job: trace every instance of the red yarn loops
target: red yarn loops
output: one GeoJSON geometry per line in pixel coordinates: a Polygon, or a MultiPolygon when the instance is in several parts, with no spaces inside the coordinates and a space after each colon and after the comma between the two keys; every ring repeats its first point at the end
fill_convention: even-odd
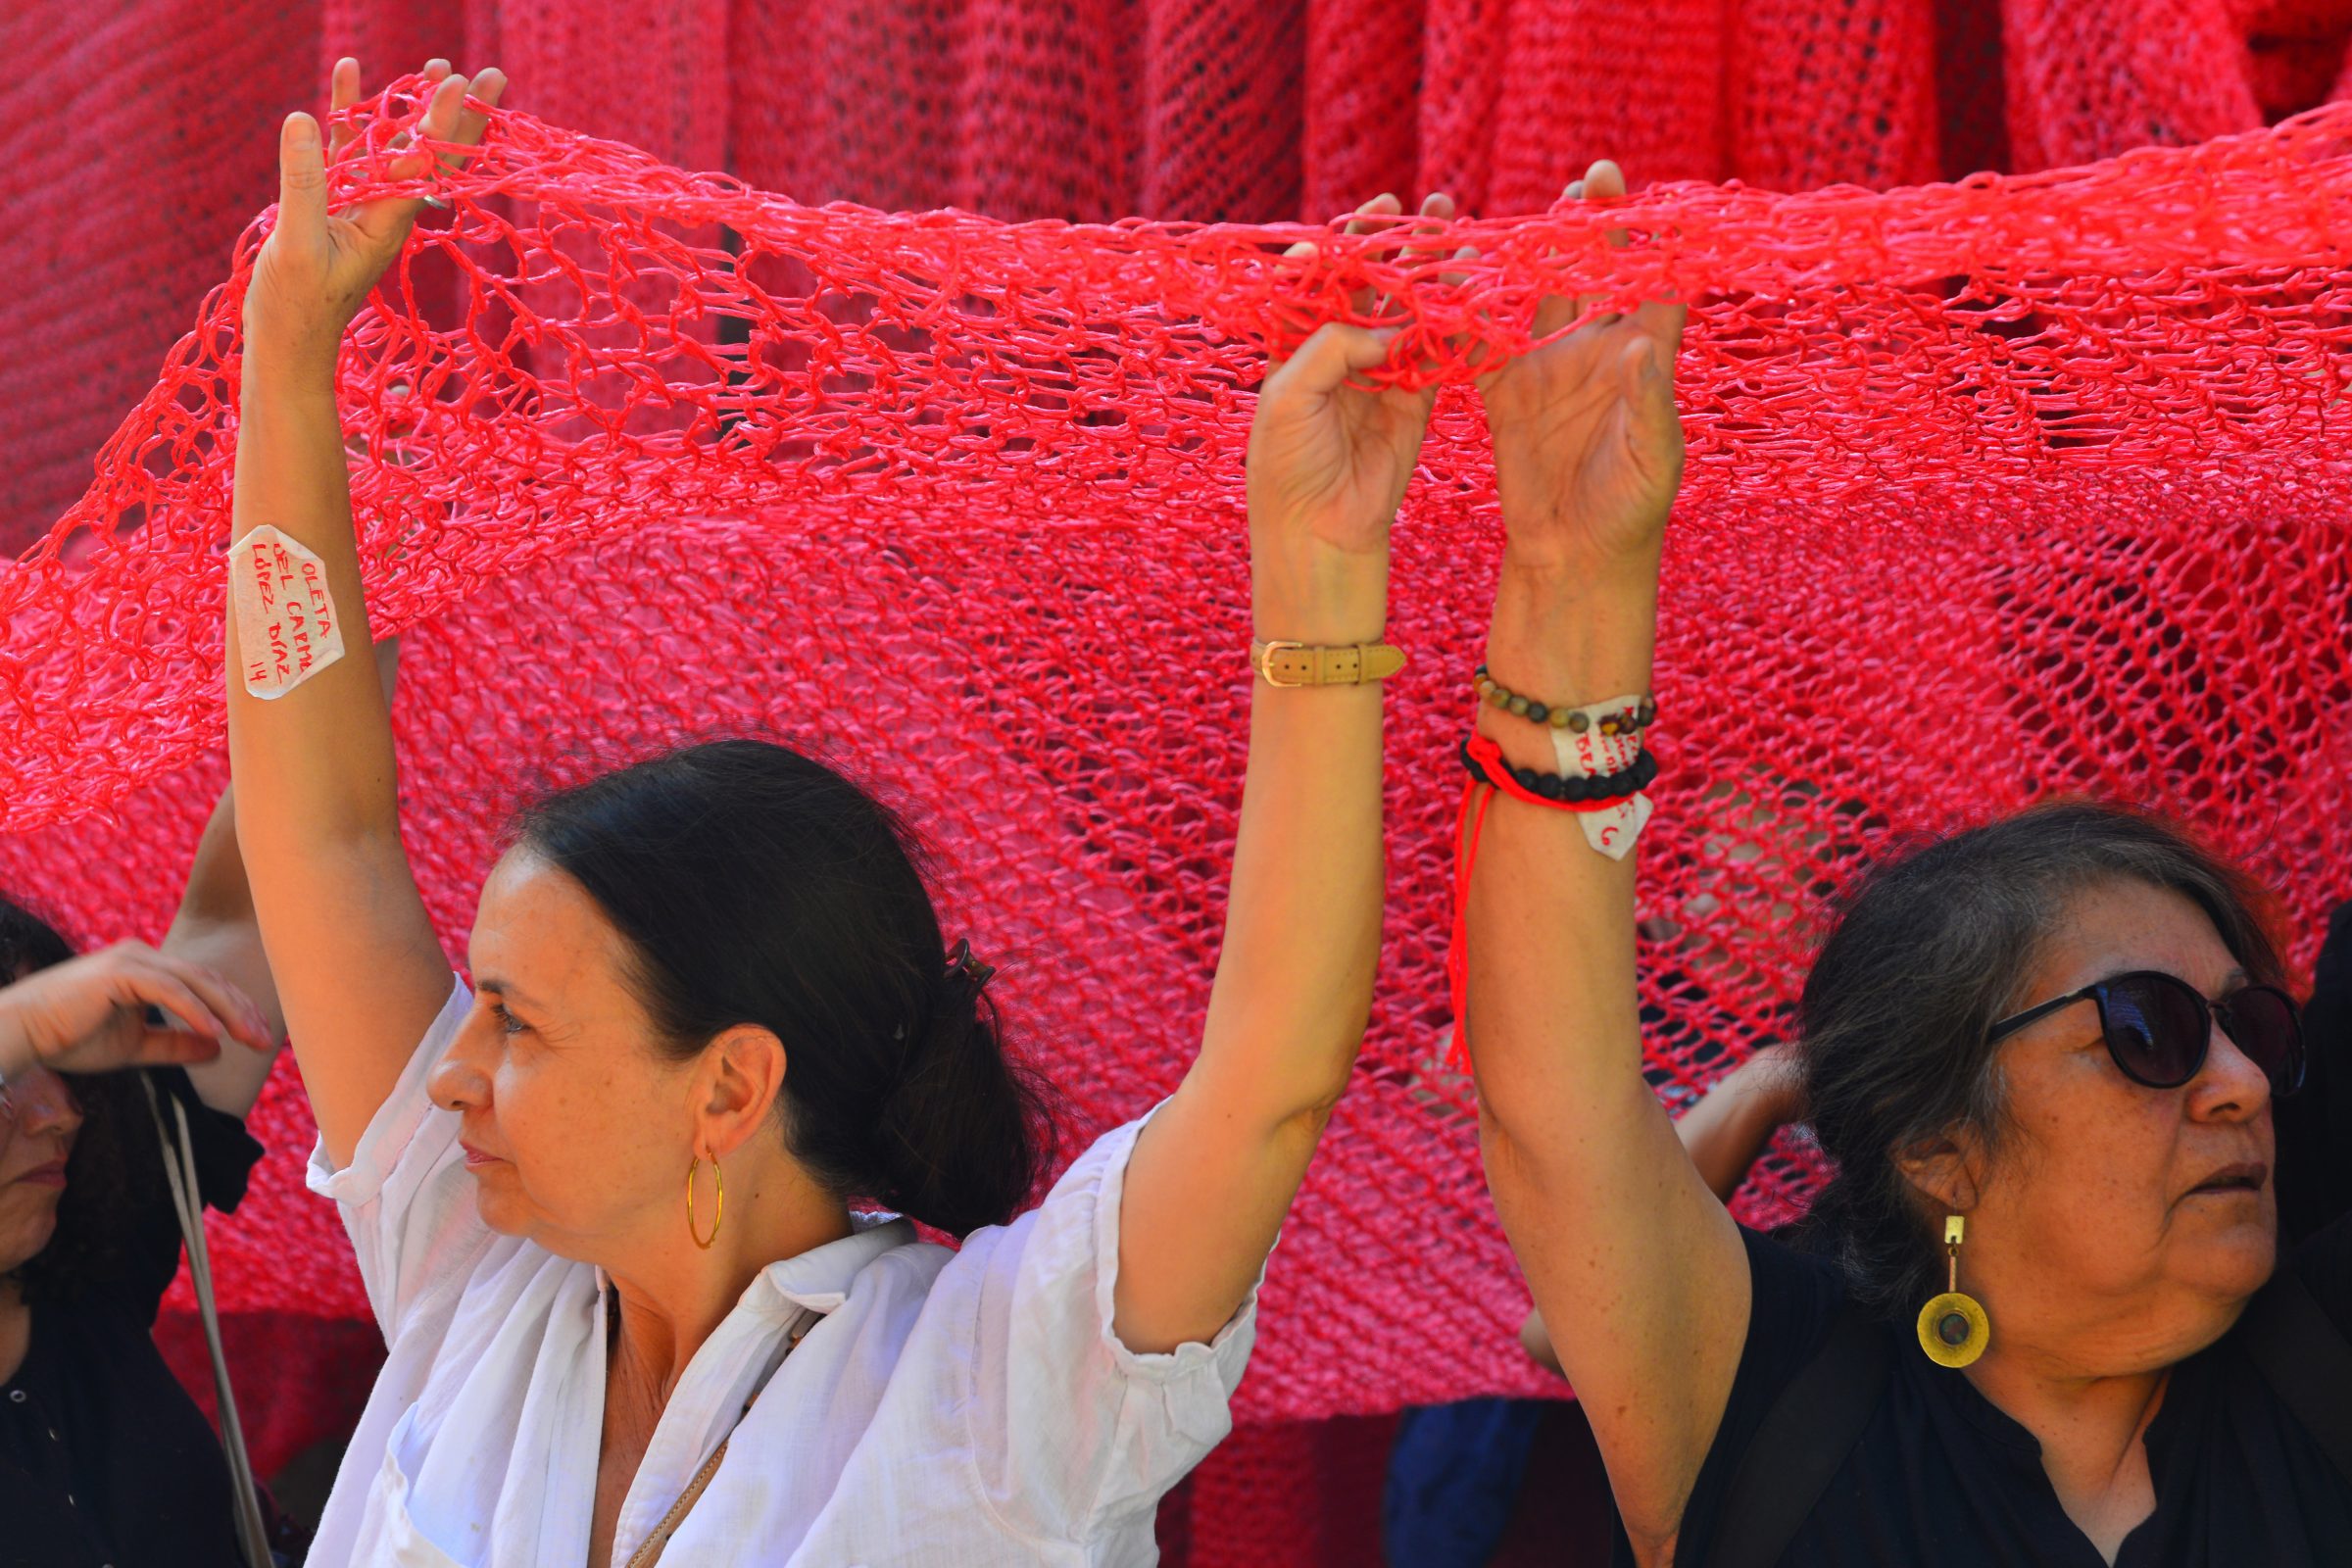
{"type": "MultiPolygon", "coordinates": [[[[903,804],[940,849],[951,924],[1004,965],[992,990],[1090,1133],[1164,1096],[1192,1056],[1216,957],[1244,759],[1249,633],[1242,451],[1263,364],[1363,291],[1399,336],[1396,373],[1444,385],[1422,466],[1396,529],[1391,638],[1412,650],[1479,647],[1501,535],[1472,367],[1524,348],[1536,302],[1563,290],[1611,306],[1669,291],[1693,307],[1678,379],[1690,459],[1667,560],[1657,675],[1666,772],[1642,848],[1642,987],[1653,1081],[1676,1107],[1785,1023],[1826,895],[1870,855],[2054,791],[2088,791],[2182,815],[2278,889],[2303,962],[2352,849],[2352,561],[2346,387],[2352,368],[2352,106],[2062,173],[1874,192],[1663,184],[1604,209],[1454,223],[1433,243],[1475,260],[1407,265],[1408,224],[1358,237],[1299,225],[1004,223],[967,215],[807,206],[507,112],[351,333],[338,376],[374,630],[405,635],[397,722],[409,845],[453,956],[506,816],[536,789],[692,736],[766,732],[842,761],[903,804]]],[[[220,622],[236,413],[239,302],[266,215],[69,512],[0,578],[0,886],[27,892],[81,940],[159,930],[221,772],[220,622]]],[[[1459,696],[1440,658],[1390,681],[1390,939],[1363,1060],[1272,1264],[1245,1421],[1543,1388],[1512,1337],[1527,1300],[1482,1185],[1466,1081],[1442,1066],[1459,696]]],[[[216,1230],[216,1266],[228,1309],[366,1313],[332,1210],[300,1190],[310,1126],[288,1066],[256,1113],[270,1153],[247,1209],[216,1230]]],[[[1738,1206],[1770,1221],[1802,1200],[1809,1156],[1785,1141],[1738,1206]]],[[[339,199],[370,192],[413,81],[334,176],[339,199]]]]}

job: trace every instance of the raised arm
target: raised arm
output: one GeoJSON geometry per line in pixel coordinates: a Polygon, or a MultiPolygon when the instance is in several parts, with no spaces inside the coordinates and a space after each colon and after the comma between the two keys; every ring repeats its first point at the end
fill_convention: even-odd
{"type": "Polygon", "coordinates": [[[185,1068],[201,1100],[211,1107],[242,1118],[250,1110],[275,1059],[275,1043],[283,1039],[283,1018],[262,945],[236,839],[233,787],[223,791],[203,832],[173,923],[161,946],[161,953],[204,965],[229,980],[252,1001],[264,1021],[272,1050],[222,1054],[185,1068]]]}
{"type": "MultiPolygon", "coordinates": [[[[1146,1128],[1131,1158],[1123,1201],[1114,1322],[1123,1342],[1141,1351],[1209,1339],[1236,1312],[1262,1266],[1330,1114],[1346,1087],[1366,1022],[1378,955],[1383,896],[1381,684],[1282,689],[1252,676],[1250,748],[1224,939],[1200,1053],[1180,1088],[1146,1128]]],[[[1385,625],[1389,525],[1414,469],[1432,395],[1362,390],[1347,378],[1387,359],[1387,336],[1337,323],[1321,327],[1265,380],[1250,440],[1248,479],[1254,636],[1314,646],[1379,644],[1385,625]]],[[[1395,216],[1396,200],[1383,197],[1362,212],[1395,216]]],[[[1435,197],[1423,212],[1442,218],[1451,205],[1435,197]]]]}
{"type": "MultiPolygon", "coordinates": [[[[275,1061],[274,1044],[284,1039],[284,1018],[264,948],[236,831],[235,791],[224,789],[201,836],[174,918],[160,951],[206,966],[232,982],[259,1008],[273,1047],[265,1053],[228,1052],[185,1069],[201,1100],[212,1108],[242,1118],[249,1112],[275,1061]]],[[[388,640],[374,651],[388,704],[397,657],[396,640],[388,640]]]]}
{"type": "MultiPolygon", "coordinates": [[[[284,666],[279,653],[286,589],[300,589],[298,554],[278,557],[297,568],[249,626],[233,604],[236,573],[247,566],[232,548],[232,609],[225,620],[229,735],[239,841],[264,946],[327,1154],[344,1163],[447,995],[448,970],[400,842],[388,704],[366,651],[369,640],[333,387],[341,334],[406,238],[419,204],[386,199],[330,215],[318,125],[298,113],[281,129],[281,195],[277,223],[259,256],[246,299],[241,412],[233,498],[232,542],[266,526],[322,565],[325,605],[302,597],[315,651],[333,625],[351,656],[284,666]]],[[[440,80],[422,123],[426,135],[445,141],[478,140],[484,117],[464,107],[468,82],[435,61],[440,80]]],[[[332,89],[338,109],[357,100],[357,66],[338,64],[332,89]]],[[[491,72],[472,84],[476,98],[493,103],[503,82],[491,72]]]]}
{"type": "Polygon", "coordinates": [[[1762,1047],[1705,1092],[1675,1123],[1678,1137],[1707,1188],[1727,1205],[1745,1180],[1775,1135],[1785,1126],[1803,1117],[1801,1072],[1788,1047],[1776,1043],[1762,1047]]]}
{"type": "MultiPolygon", "coordinates": [[[[1576,814],[1498,796],[1491,802],[1468,897],[1467,1036],[1478,1083],[1487,1172],[1502,1219],[1569,1378],[1590,1414],[1629,1534],[1645,1562],[1663,1560],[1727,1398],[1746,1330],[1748,1280],[1740,1239],[1643,1078],[1635,980],[1635,859],[1597,853],[1576,814]]],[[[1683,445],[1670,383],[1683,311],[1656,303],[1630,317],[1600,317],[1484,379],[1507,540],[1487,658],[1496,682],[1546,704],[1581,706],[1648,692],[1666,514],[1680,479],[1683,445]]],[[[1515,767],[1560,771],[1546,728],[1484,704],[1477,724],[1515,767]]],[[[1617,195],[1625,188],[1613,165],[1598,165],[1571,194],[1617,195]]],[[[1574,304],[1547,301],[1536,325],[1544,334],[1573,318],[1574,304]]]]}
{"type": "MultiPolygon", "coordinates": [[[[1801,1078],[1787,1047],[1776,1044],[1762,1048],[1708,1089],[1674,1124],[1679,1139],[1709,1191],[1728,1205],[1776,1132],[1802,1115],[1801,1078]]],[[[1556,1373],[1563,1369],[1539,1311],[1531,1311],[1519,1331],[1523,1349],[1541,1365],[1556,1373]]]]}

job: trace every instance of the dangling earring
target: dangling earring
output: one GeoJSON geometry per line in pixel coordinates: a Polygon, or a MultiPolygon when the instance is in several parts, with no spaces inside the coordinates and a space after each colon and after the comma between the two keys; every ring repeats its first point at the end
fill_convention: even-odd
{"type": "Polygon", "coordinates": [[[706,1237],[698,1233],[694,1213],[694,1197],[695,1179],[701,1160],[698,1154],[691,1163],[686,1181],[686,1211],[690,1235],[699,1249],[708,1250],[714,1244],[723,1216],[723,1169],[715,1158],[711,1160],[715,1191],[714,1213],[710,1235],[706,1237]]]}
{"type": "Polygon", "coordinates": [[[1946,1368],[1964,1368],[1979,1359],[1989,1344],[1989,1321],[1982,1303],[1957,1289],[1957,1256],[1964,1238],[1965,1219],[1957,1214],[1946,1218],[1945,1241],[1948,1256],[1947,1291],[1927,1301],[1916,1320],[1919,1344],[1930,1359],[1946,1368]]]}

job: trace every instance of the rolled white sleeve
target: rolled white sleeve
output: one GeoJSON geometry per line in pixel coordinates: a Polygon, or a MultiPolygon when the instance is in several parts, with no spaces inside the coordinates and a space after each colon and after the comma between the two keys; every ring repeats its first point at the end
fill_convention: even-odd
{"type": "Polygon", "coordinates": [[[471,1005],[470,991],[454,975],[451,996],[410,1058],[397,1084],[369,1121],[347,1167],[334,1169],[321,1141],[314,1149],[306,1178],[312,1191],[338,1202],[374,1315],[389,1344],[419,1301],[465,1277],[492,1233],[480,1222],[459,1142],[459,1116],[433,1106],[426,1092],[426,1076],[452,1044],[471,1005]]]}
{"type": "Polygon", "coordinates": [[[955,1298],[954,1275],[970,1278],[976,1347],[966,1412],[968,1448],[980,1466],[982,1491],[1005,1524],[1039,1542],[1090,1543],[1149,1526],[1157,1500],[1231,1431],[1230,1403],[1254,1343],[1257,1287],[1211,1341],[1188,1343],[1167,1353],[1139,1353],[1120,1342],[1113,1328],[1123,1184],[1141,1120],[1107,1133],[1071,1166],[1039,1208],[1005,1227],[975,1233],[939,1286],[955,1298]]]}

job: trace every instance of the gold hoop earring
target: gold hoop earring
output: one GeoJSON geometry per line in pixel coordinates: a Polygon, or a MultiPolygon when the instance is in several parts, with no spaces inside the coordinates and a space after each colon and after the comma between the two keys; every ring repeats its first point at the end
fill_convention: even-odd
{"type": "Polygon", "coordinates": [[[695,1178],[702,1160],[698,1154],[690,1164],[686,1180],[686,1212],[690,1236],[699,1249],[709,1250],[714,1243],[723,1219],[723,1169],[714,1156],[711,1160],[715,1192],[713,1220],[708,1238],[698,1233],[694,1212],[694,1198],[695,1178]]]}
{"type": "Polygon", "coordinates": [[[1964,1368],[1980,1358],[1989,1344],[1989,1320],[1981,1302],[1957,1290],[1957,1256],[1964,1238],[1965,1219],[1957,1214],[1946,1218],[1947,1291],[1928,1300],[1917,1319],[1917,1334],[1922,1349],[1936,1364],[1952,1369],[1964,1368]]]}

